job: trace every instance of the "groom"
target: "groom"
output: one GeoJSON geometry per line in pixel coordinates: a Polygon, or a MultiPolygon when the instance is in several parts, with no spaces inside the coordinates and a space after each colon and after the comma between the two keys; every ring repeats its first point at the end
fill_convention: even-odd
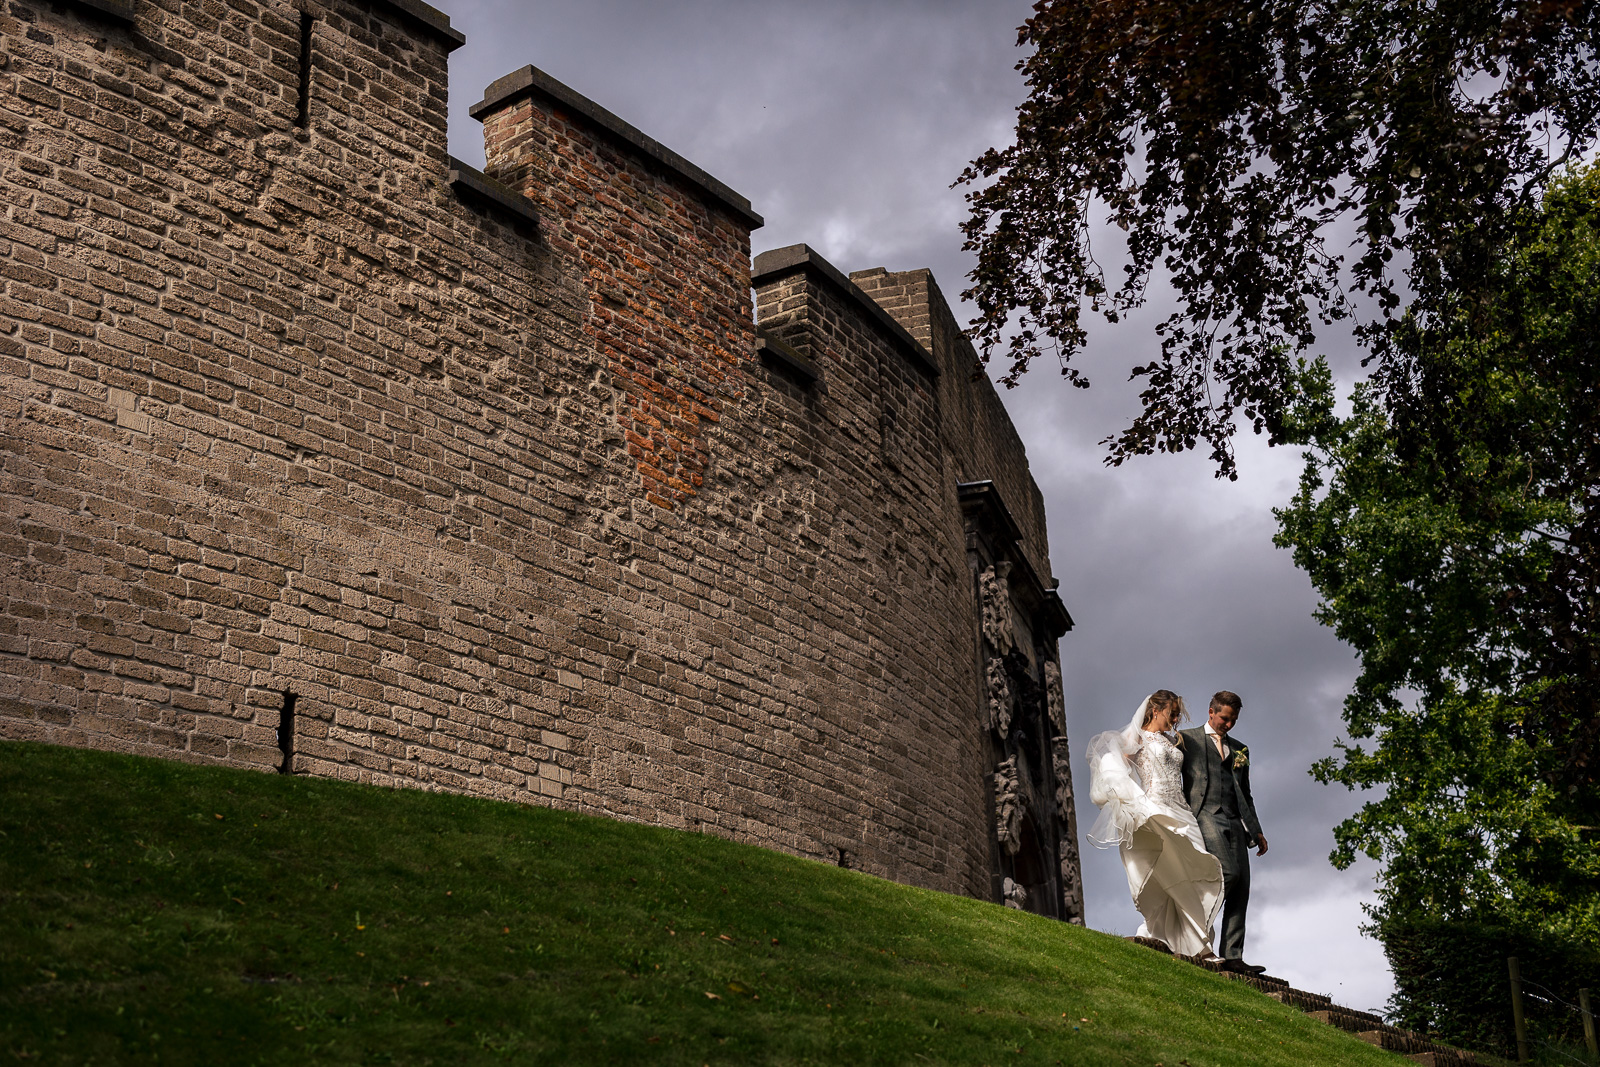
{"type": "Polygon", "coordinates": [[[1196,817],[1207,850],[1220,860],[1224,879],[1224,906],[1219,950],[1224,969],[1240,973],[1262,973],[1266,968],[1247,964],[1242,960],[1250,880],[1249,847],[1256,844],[1258,857],[1267,851],[1268,845],[1255,811],[1249,784],[1249,761],[1247,747],[1229,736],[1242,708],[1239,696],[1223,690],[1212,697],[1206,725],[1183,731],[1183,782],[1186,798],[1196,817]]]}

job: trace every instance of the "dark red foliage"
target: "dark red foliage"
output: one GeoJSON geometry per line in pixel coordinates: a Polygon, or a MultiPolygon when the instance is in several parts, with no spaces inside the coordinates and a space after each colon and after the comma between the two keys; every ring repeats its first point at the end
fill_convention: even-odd
{"type": "Polygon", "coordinates": [[[1220,476],[1234,476],[1231,440],[1238,416],[1277,442],[1293,354],[1312,346],[1318,326],[1371,307],[1356,327],[1392,406],[1418,426],[1427,422],[1428,371],[1391,342],[1401,303],[1424,325],[1445,295],[1468,293],[1511,234],[1518,209],[1535,206],[1549,177],[1595,142],[1600,114],[1600,5],[1571,0],[1497,0],[1395,4],[1323,0],[1042,0],[1018,34],[1030,96],[1019,108],[1015,145],[985,153],[958,180],[972,186],[966,247],[979,255],[966,296],[978,305],[973,330],[986,359],[1003,346],[1012,361],[1004,380],[1012,385],[1038,355],[1051,351],[1074,386],[1089,385],[1072,360],[1084,342],[1083,304],[1113,320],[1144,302],[1153,271],[1166,271],[1180,306],[1162,325],[1160,355],[1131,372],[1144,380],[1143,410],[1127,429],[1108,440],[1110,464],[1138,454],[1210,446],[1220,476]],[[1091,245],[1091,222],[1105,217],[1127,233],[1122,277],[1108,281],[1091,245]]]}

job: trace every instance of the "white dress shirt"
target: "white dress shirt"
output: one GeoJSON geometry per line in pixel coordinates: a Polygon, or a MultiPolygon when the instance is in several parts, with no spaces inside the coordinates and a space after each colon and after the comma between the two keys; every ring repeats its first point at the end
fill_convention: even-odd
{"type": "Polygon", "coordinates": [[[1218,747],[1221,757],[1224,761],[1228,758],[1231,748],[1221,734],[1219,734],[1208,721],[1204,726],[1204,731],[1208,738],[1213,739],[1214,746],[1218,747]]]}

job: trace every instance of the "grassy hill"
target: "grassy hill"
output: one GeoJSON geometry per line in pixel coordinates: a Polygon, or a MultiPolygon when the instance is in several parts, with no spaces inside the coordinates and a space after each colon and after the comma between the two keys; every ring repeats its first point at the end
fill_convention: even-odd
{"type": "Polygon", "coordinates": [[[266,775],[14,742],[0,744],[0,1059],[26,1063],[676,1064],[853,1063],[1240,1065],[1395,1064],[1403,1062],[1233,982],[1108,936],[970,900],[912,888],[716,838],[477,799],[266,775]]]}

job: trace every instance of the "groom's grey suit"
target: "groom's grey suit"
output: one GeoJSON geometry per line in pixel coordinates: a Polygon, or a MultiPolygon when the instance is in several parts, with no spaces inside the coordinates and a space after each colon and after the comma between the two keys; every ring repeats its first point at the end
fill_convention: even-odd
{"type": "Polygon", "coordinates": [[[1236,768],[1234,760],[1248,749],[1230,735],[1224,738],[1230,749],[1228,758],[1224,761],[1203,725],[1183,732],[1183,783],[1187,801],[1195,815],[1207,850],[1221,861],[1224,883],[1224,905],[1219,955],[1226,959],[1242,959],[1250,881],[1249,848],[1262,833],[1250,792],[1248,757],[1236,768]]]}

